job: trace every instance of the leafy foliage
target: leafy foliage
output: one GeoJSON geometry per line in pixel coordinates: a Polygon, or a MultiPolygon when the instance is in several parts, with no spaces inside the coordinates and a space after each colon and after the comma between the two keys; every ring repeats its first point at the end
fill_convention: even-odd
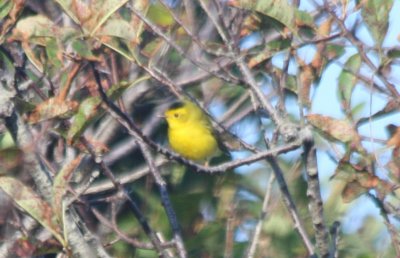
{"type": "Polygon", "coordinates": [[[73,0],[39,1],[5,0],[0,3],[0,164],[0,213],[0,257],[52,255],[84,257],[389,257],[400,256],[400,240],[397,228],[399,200],[397,196],[400,172],[400,130],[398,126],[398,43],[388,42],[396,22],[392,15],[398,6],[397,1],[323,1],[251,0],[207,1],[123,1],[111,0],[91,1],[73,0]],[[208,166],[189,161],[172,152],[166,143],[167,127],[163,118],[164,111],[177,99],[193,100],[211,117],[216,134],[233,149],[230,157],[216,157],[208,166]],[[377,130],[387,125],[389,136],[377,130]],[[365,125],[371,129],[365,136],[365,125]],[[358,223],[348,223],[349,217],[358,223]]]}

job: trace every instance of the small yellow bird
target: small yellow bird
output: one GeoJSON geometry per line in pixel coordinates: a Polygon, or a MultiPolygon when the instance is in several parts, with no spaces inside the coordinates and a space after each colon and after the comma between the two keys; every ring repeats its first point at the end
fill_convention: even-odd
{"type": "Polygon", "coordinates": [[[172,149],[186,158],[198,162],[208,162],[212,157],[217,155],[220,151],[217,139],[213,132],[213,131],[210,121],[200,108],[190,101],[184,100],[185,101],[178,102],[171,106],[164,114],[168,124],[168,139],[172,149]]]}

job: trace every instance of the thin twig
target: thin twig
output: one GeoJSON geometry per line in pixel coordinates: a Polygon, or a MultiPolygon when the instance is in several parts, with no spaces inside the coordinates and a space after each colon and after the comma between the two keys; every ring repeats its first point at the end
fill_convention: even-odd
{"type": "Polygon", "coordinates": [[[234,232],[236,221],[236,205],[232,203],[228,212],[228,216],[226,224],[225,243],[224,254],[224,258],[232,258],[233,256],[234,242],[234,232]]]}
{"type": "Polygon", "coordinates": [[[387,210],[385,208],[384,202],[377,197],[369,193],[368,192],[368,197],[370,197],[380,210],[381,215],[384,220],[384,224],[385,224],[391,237],[393,247],[396,253],[396,257],[400,257],[400,237],[398,232],[394,225],[391,223],[388,214],[387,210]]]}
{"type": "MultiPolygon", "coordinates": [[[[150,152],[148,145],[143,141],[138,133],[132,130],[131,132],[133,137],[137,140],[137,143],[146,161],[152,175],[155,181],[160,193],[161,200],[165,210],[173,231],[179,257],[183,258],[187,257],[181,234],[180,229],[176,215],[175,211],[173,210],[171,202],[166,188],[166,184],[164,180],[161,176],[155,164],[150,152]]],[[[110,101],[105,92],[102,86],[99,73],[97,71],[94,63],[91,63],[92,69],[96,82],[98,86],[98,91],[102,100],[105,105],[107,111],[115,118],[124,117],[123,123],[128,123],[130,128],[133,128],[133,121],[114,104],[110,101]]],[[[149,233],[150,237],[152,235],[150,231],[149,233]]],[[[120,184],[117,185],[121,188],[120,184]]]]}
{"type": "Polygon", "coordinates": [[[393,84],[392,84],[383,76],[382,75],[379,70],[373,63],[364,50],[363,47],[364,44],[358,39],[357,40],[356,36],[347,29],[345,24],[343,20],[339,18],[333,10],[332,10],[327,1],[324,1],[324,5],[325,9],[334,19],[338,24],[340,28],[344,34],[357,49],[362,59],[374,73],[377,72],[378,78],[383,82],[385,86],[391,93],[394,97],[399,98],[400,96],[399,92],[398,92],[393,84]]]}
{"type": "Polygon", "coordinates": [[[286,206],[286,207],[290,214],[294,223],[294,225],[297,230],[307,249],[309,253],[310,257],[317,257],[315,252],[314,247],[308,235],[303,222],[300,218],[295,203],[292,198],[285,180],[283,174],[283,172],[280,167],[275,157],[268,157],[267,160],[272,168],[273,171],[279,186],[282,194],[282,198],[286,206]]]}
{"type": "Polygon", "coordinates": [[[250,243],[249,249],[248,249],[246,257],[251,258],[253,258],[255,254],[258,243],[261,233],[262,226],[267,216],[267,212],[268,206],[271,196],[272,189],[272,185],[275,179],[274,175],[272,174],[271,174],[268,181],[262,207],[261,213],[254,231],[253,237],[250,243]]]}
{"type": "Polygon", "coordinates": [[[202,64],[187,54],[185,50],[183,49],[178,45],[159,28],[154,24],[138,10],[134,7],[130,5],[130,8],[134,14],[140,18],[153,32],[162,38],[172,47],[182,56],[184,57],[194,65],[207,72],[215,76],[216,77],[228,82],[237,84],[239,82],[230,77],[225,76],[220,73],[215,72],[209,69],[206,65],[202,64]]]}
{"type": "Polygon", "coordinates": [[[150,226],[141,211],[139,207],[136,203],[131,197],[128,192],[115,178],[111,170],[109,169],[101,158],[97,156],[89,142],[81,136],[80,140],[92,157],[93,159],[99,167],[102,172],[113,184],[123,195],[126,199],[129,205],[130,209],[140,224],[143,230],[148,236],[154,247],[160,257],[167,258],[166,250],[163,248],[161,243],[156,234],[150,226]]]}

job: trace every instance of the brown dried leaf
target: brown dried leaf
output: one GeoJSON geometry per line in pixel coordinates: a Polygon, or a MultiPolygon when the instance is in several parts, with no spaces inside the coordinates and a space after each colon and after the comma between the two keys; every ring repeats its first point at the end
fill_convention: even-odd
{"type": "Polygon", "coordinates": [[[366,189],[360,185],[360,184],[357,180],[353,180],[355,181],[348,182],[344,188],[341,195],[342,195],[343,202],[348,203],[354,200],[366,192],[367,192],[367,189],[366,189]]]}
{"type": "Polygon", "coordinates": [[[333,19],[334,18],[330,18],[332,17],[328,18],[319,26],[317,30],[317,34],[321,36],[321,37],[325,37],[329,36],[329,35],[331,31],[331,27],[333,19]]]}
{"type": "Polygon", "coordinates": [[[58,117],[61,118],[66,118],[76,112],[79,106],[79,103],[75,101],[61,100],[57,97],[53,97],[37,105],[34,111],[29,115],[28,120],[32,124],[58,117]]]}
{"type": "Polygon", "coordinates": [[[342,192],[343,201],[347,203],[352,201],[369,190],[374,188],[377,192],[379,197],[383,198],[395,189],[395,185],[392,183],[381,179],[374,175],[364,172],[360,172],[362,173],[357,173],[353,176],[349,177],[349,180],[346,185],[342,192]]]}
{"type": "Polygon", "coordinates": [[[359,136],[357,132],[349,121],[336,119],[331,117],[317,114],[311,114],[306,116],[309,123],[319,130],[324,134],[329,137],[342,142],[347,143],[358,143],[360,140],[359,136]]]}
{"type": "Polygon", "coordinates": [[[388,147],[393,146],[397,148],[400,147],[400,127],[395,126],[397,125],[389,124],[391,125],[386,126],[386,128],[389,132],[391,136],[386,143],[386,144],[388,147]]]}
{"type": "Polygon", "coordinates": [[[300,74],[301,93],[300,97],[301,101],[305,106],[309,107],[311,106],[310,93],[312,84],[315,78],[314,75],[313,69],[311,66],[307,65],[301,67],[300,74]]]}

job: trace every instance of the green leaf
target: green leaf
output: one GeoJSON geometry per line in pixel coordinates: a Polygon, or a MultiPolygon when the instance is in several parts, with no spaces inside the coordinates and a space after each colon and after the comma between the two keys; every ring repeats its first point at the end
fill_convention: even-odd
{"type": "Polygon", "coordinates": [[[62,62],[62,56],[63,48],[57,43],[57,39],[55,38],[49,38],[46,43],[46,52],[49,62],[55,66],[57,68],[61,68],[63,63],[62,62]]]}
{"type": "Polygon", "coordinates": [[[229,4],[236,7],[250,10],[259,12],[279,22],[284,25],[290,29],[292,33],[297,34],[296,26],[299,22],[300,25],[309,25],[313,26],[313,19],[309,14],[305,12],[301,12],[286,0],[260,0],[256,1],[252,0],[230,0],[229,4]]]}
{"type": "Polygon", "coordinates": [[[366,105],[364,102],[362,102],[358,103],[359,104],[353,106],[351,112],[351,113],[353,116],[357,116],[361,114],[362,114],[362,112],[364,109],[366,105]]]}
{"type": "Polygon", "coordinates": [[[15,67],[12,61],[12,60],[9,59],[7,55],[0,50],[0,67],[2,80],[7,81],[9,82],[7,84],[11,82],[14,78],[15,72],[15,67]]]}
{"type": "MultiPolygon", "coordinates": [[[[84,131],[91,123],[95,121],[99,118],[104,114],[104,110],[102,110],[100,106],[102,101],[100,97],[96,96],[97,97],[90,97],[86,99],[79,105],[79,109],[74,117],[67,135],[67,140],[70,144],[74,143],[76,139],[80,137],[84,131]]],[[[127,89],[145,80],[149,79],[149,76],[144,76],[130,83],[124,82],[117,85],[113,85],[106,93],[108,97],[112,100],[118,99],[123,93],[127,89]]]]}
{"type": "Polygon", "coordinates": [[[84,41],[79,39],[74,39],[71,45],[78,55],[89,60],[97,60],[97,58],[93,53],[89,45],[88,46],[88,41],[84,41]]]}
{"type": "Polygon", "coordinates": [[[90,37],[96,34],[98,29],[122,6],[128,2],[128,0],[106,0],[90,1],[87,4],[86,1],[76,0],[55,0],[65,11],[77,25],[81,25],[83,30],[90,33],[90,37]]]}
{"type": "Polygon", "coordinates": [[[10,132],[8,131],[1,133],[0,136],[0,147],[1,149],[13,147],[15,146],[15,144],[10,132]]]}
{"type": "Polygon", "coordinates": [[[332,44],[328,44],[326,47],[326,50],[328,62],[331,61],[333,61],[333,59],[338,58],[341,56],[345,53],[345,49],[344,46],[332,44]]]}
{"type": "Polygon", "coordinates": [[[291,75],[287,75],[286,79],[285,88],[286,89],[293,92],[294,94],[298,94],[298,85],[297,78],[295,76],[291,75]]]}
{"type": "Polygon", "coordinates": [[[127,44],[126,41],[113,37],[115,38],[111,38],[107,41],[102,41],[103,44],[111,49],[115,51],[130,61],[134,61],[134,58],[132,53],[135,50],[130,47],[130,44],[127,44]]]}
{"type": "Polygon", "coordinates": [[[40,45],[46,45],[46,41],[48,37],[53,37],[51,38],[57,37],[58,33],[57,29],[58,29],[52,21],[43,15],[36,15],[34,16],[29,16],[25,18],[19,20],[13,32],[12,37],[15,40],[26,41],[29,39],[29,43],[32,43],[40,45]]]}
{"type": "Polygon", "coordinates": [[[1,1],[0,4],[0,19],[2,19],[7,16],[11,9],[12,9],[13,5],[13,1],[1,1]]]}
{"type": "Polygon", "coordinates": [[[127,40],[127,41],[132,43],[136,43],[136,30],[131,24],[126,21],[122,19],[109,19],[105,25],[96,33],[96,36],[108,36],[120,38],[127,40]]]}
{"type": "Polygon", "coordinates": [[[373,37],[377,42],[380,47],[386,35],[388,27],[389,17],[389,13],[391,9],[393,4],[393,0],[368,0],[363,2],[365,3],[362,9],[362,14],[363,18],[368,26],[371,33],[373,37]]]}
{"type": "Polygon", "coordinates": [[[358,80],[356,76],[353,74],[357,74],[360,68],[361,64],[361,58],[359,54],[356,54],[351,57],[348,60],[343,67],[347,70],[343,70],[340,75],[338,80],[339,84],[338,91],[339,89],[339,95],[341,99],[342,103],[342,106],[344,110],[349,110],[351,103],[351,99],[352,93],[356,84],[358,80]]]}
{"type": "Polygon", "coordinates": [[[400,56],[400,49],[391,49],[393,50],[389,50],[387,56],[390,58],[399,58],[400,56]]]}
{"type": "Polygon", "coordinates": [[[56,217],[50,205],[38,195],[29,187],[25,185],[20,181],[14,178],[5,176],[0,178],[0,187],[17,205],[31,216],[41,224],[45,228],[54,235],[57,240],[64,246],[66,246],[66,242],[61,234],[61,228],[57,221],[56,217]]]}
{"type": "Polygon", "coordinates": [[[305,25],[309,26],[313,28],[315,27],[314,20],[313,18],[308,12],[302,11],[295,9],[296,21],[295,21],[297,25],[305,25]]]}
{"type": "Polygon", "coordinates": [[[58,27],[50,20],[46,16],[42,15],[34,15],[19,20],[12,34],[11,39],[14,40],[21,41],[23,50],[30,61],[36,68],[38,70],[43,74],[44,67],[41,59],[38,54],[35,50],[35,45],[43,46],[47,48],[49,43],[50,48],[46,50],[51,63],[60,66],[62,65],[62,49],[57,43],[56,39],[61,36],[59,27],[58,27]]]}
{"type": "Polygon", "coordinates": [[[128,2],[128,0],[97,0],[99,1],[94,1],[92,6],[92,10],[96,10],[95,15],[94,15],[96,19],[95,20],[99,22],[95,25],[95,26],[91,32],[91,36],[92,34],[93,36],[100,27],[102,25],[109,19],[111,15],[128,2]]]}
{"type": "Polygon", "coordinates": [[[150,5],[147,13],[147,17],[154,23],[159,26],[163,27],[167,27],[173,25],[175,22],[172,15],[166,7],[157,1],[156,3],[150,5]]]}
{"type": "MultiPolygon", "coordinates": [[[[14,172],[22,169],[21,167],[23,164],[23,151],[20,149],[14,146],[9,146],[11,147],[1,148],[0,151],[0,174],[5,174],[14,172]]],[[[2,142],[4,141],[0,141],[0,143],[2,142]]]]}

